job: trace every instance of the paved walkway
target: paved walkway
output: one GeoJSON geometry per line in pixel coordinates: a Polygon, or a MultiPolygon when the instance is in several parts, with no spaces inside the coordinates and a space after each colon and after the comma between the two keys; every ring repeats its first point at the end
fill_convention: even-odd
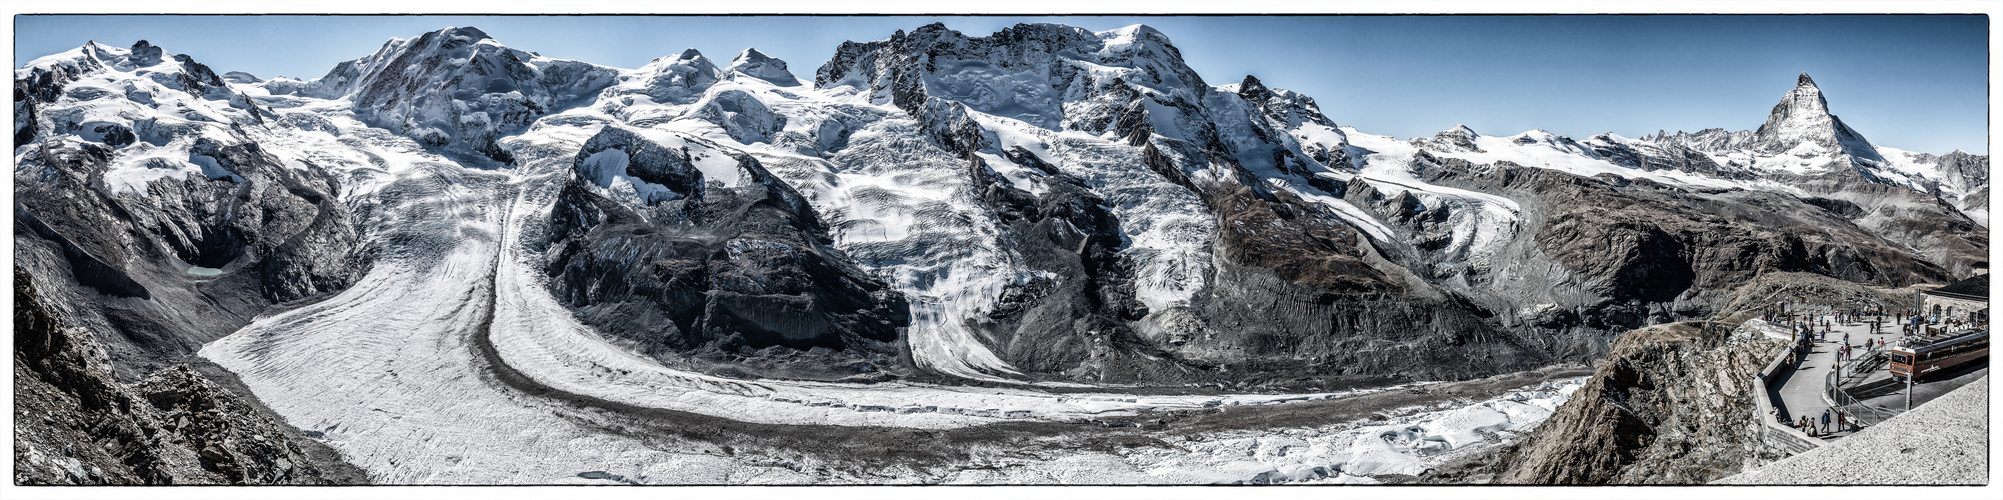
{"type": "MultiPolygon", "coordinates": [[[[1792,370],[1782,369],[1769,384],[1770,395],[1784,422],[1795,422],[1800,415],[1807,415],[1820,427],[1820,417],[1830,407],[1823,395],[1828,374],[1839,357],[1837,352],[1844,344],[1844,334],[1849,333],[1849,343],[1858,354],[1864,352],[1862,345],[1866,340],[1883,340],[1890,343],[1901,335],[1895,317],[1887,316],[1884,329],[1889,333],[1871,334],[1870,322],[1854,322],[1843,324],[1831,323],[1832,327],[1827,335],[1818,334],[1819,340],[1813,343],[1807,358],[1796,363],[1792,370]]],[[[1855,429],[1838,430],[1832,414],[1829,432],[1819,435],[1826,441],[1850,435],[1855,429]]],[[[1831,318],[1828,314],[1815,317],[1815,331],[1820,332],[1822,320],[1831,318]]],[[[1776,325],[1786,326],[1781,322],[1776,321],[1776,325]]],[[[1886,368],[1877,368],[1881,373],[1886,368]]]]}

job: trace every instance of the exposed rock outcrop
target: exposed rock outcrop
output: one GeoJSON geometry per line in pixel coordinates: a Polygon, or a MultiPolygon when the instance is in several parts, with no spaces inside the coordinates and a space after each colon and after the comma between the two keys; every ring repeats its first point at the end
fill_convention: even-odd
{"type": "Polygon", "coordinates": [[[35,275],[65,285],[44,290],[68,305],[62,313],[71,322],[94,331],[121,332],[107,341],[117,371],[128,380],[189,355],[203,343],[233,331],[276,304],[301,301],[339,291],[352,282],[366,263],[356,250],[359,238],[349,209],[335,197],[340,188],[326,172],[312,165],[284,166],[252,142],[227,145],[204,139],[195,142],[193,151],[230,173],[222,178],[155,181],[143,193],[120,193],[102,180],[113,161],[110,148],[96,144],[48,144],[23,156],[23,163],[44,167],[16,171],[15,240],[18,260],[35,275]],[[194,267],[219,270],[212,277],[188,274],[194,267]]]}
{"type": "Polygon", "coordinates": [[[14,298],[15,484],[173,485],[178,484],[350,484],[368,481],[359,470],[339,461],[331,449],[308,440],[276,418],[183,365],[161,370],[132,385],[121,384],[112,376],[107,355],[89,331],[65,326],[34,288],[32,279],[16,266],[14,298]]]}
{"type": "Polygon", "coordinates": [[[1590,380],[1501,463],[1509,465],[1496,476],[1496,482],[1514,484],[1699,484],[1736,473],[1749,462],[1757,462],[1765,445],[1760,442],[1751,379],[1784,345],[1761,336],[1733,335],[1736,324],[1721,322],[1687,322],[1653,326],[1623,334],[1590,380]]]}
{"type": "Polygon", "coordinates": [[[680,364],[691,359],[718,373],[805,378],[876,377],[897,366],[899,328],[910,321],[902,295],[853,265],[843,253],[830,247],[826,228],[800,195],[750,157],[727,153],[696,141],[671,148],[629,131],[609,126],[588,142],[575,161],[579,174],[560,194],[550,222],[550,287],[558,298],[577,310],[580,318],[606,333],[635,343],[665,362],[680,364]],[[626,199],[594,183],[617,176],[617,187],[645,184],[648,195],[626,199]],[[736,179],[709,178],[691,162],[728,163],[736,179]]]}

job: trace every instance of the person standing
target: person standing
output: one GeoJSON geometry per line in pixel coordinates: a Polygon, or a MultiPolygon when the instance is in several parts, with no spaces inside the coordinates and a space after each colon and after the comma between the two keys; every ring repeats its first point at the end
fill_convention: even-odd
{"type": "Polygon", "coordinates": [[[1826,432],[1828,428],[1830,423],[1831,417],[1829,410],[1825,408],[1825,411],[1822,415],[1820,425],[1820,430],[1826,432]]]}

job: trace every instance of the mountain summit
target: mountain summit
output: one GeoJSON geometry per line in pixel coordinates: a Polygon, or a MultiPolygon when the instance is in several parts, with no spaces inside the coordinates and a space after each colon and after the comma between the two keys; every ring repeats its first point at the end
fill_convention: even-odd
{"type": "Polygon", "coordinates": [[[798,86],[802,83],[788,70],[786,62],[780,59],[770,57],[754,48],[747,48],[735,58],[730,66],[723,71],[730,75],[742,75],[766,81],[779,86],[798,86]]]}
{"type": "Polygon", "coordinates": [[[1850,128],[1829,111],[1826,100],[1810,76],[1804,72],[1798,77],[1797,86],[1786,94],[1770,113],[1768,120],[1755,132],[1751,147],[1760,153],[1775,154],[1793,151],[1804,143],[1811,143],[1825,151],[1839,151],[1855,158],[1882,161],[1883,159],[1863,136],[1850,128]]]}

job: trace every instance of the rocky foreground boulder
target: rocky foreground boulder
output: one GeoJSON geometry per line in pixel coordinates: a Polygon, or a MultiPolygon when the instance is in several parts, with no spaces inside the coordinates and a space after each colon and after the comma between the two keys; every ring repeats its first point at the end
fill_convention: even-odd
{"type": "Polygon", "coordinates": [[[1758,309],[1780,298],[1803,306],[1839,308],[1868,303],[1896,304],[1910,292],[1868,286],[1810,273],[1764,273],[1720,300],[1723,305],[1715,319],[1650,326],[1621,335],[1587,384],[1517,446],[1495,459],[1493,482],[1505,484],[1703,484],[1784,458],[1761,442],[1753,380],[1761,369],[1785,348],[1785,344],[1739,326],[1758,309]]]}
{"type": "Polygon", "coordinates": [[[1735,323],[1701,321],[1658,325],[1629,332],[1616,341],[1605,363],[1599,366],[1592,379],[1502,463],[1511,464],[1495,478],[1501,484],[1676,484],[1699,483],[1734,474],[1747,464],[1778,457],[1762,457],[1752,378],[1772,355],[1785,348],[1784,344],[1758,335],[1734,335],[1735,323]]]}

